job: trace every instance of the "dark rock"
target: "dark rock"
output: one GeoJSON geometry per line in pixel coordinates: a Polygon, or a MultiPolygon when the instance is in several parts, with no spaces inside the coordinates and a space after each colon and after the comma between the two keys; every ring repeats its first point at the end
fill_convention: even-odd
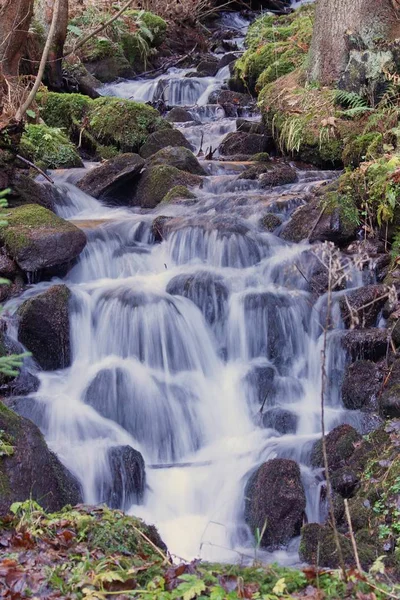
{"type": "Polygon", "coordinates": [[[12,191],[9,198],[9,207],[13,208],[27,204],[37,204],[45,208],[54,212],[55,207],[60,201],[60,194],[55,186],[50,184],[40,184],[30,177],[21,172],[17,172],[14,177],[12,191]]]}
{"type": "Polygon", "coordinates": [[[227,53],[222,56],[218,64],[218,71],[226,66],[231,65],[239,58],[240,54],[232,52],[231,53],[227,53]]]}
{"type": "Polygon", "coordinates": [[[297,181],[297,174],[295,169],[289,165],[284,163],[272,163],[260,176],[260,184],[261,188],[268,188],[293,183],[297,181]]]}
{"type": "Polygon", "coordinates": [[[166,289],[167,293],[174,295],[180,295],[190,299],[202,312],[207,322],[212,325],[220,321],[225,315],[229,293],[222,277],[209,272],[200,271],[190,275],[179,275],[173,278],[168,284],[166,289]]]}
{"type": "Polygon", "coordinates": [[[255,121],[249,121],[243,118],[237,118],[236,123],[237,131],[254,134],[266,135],[266,129],[263,123],[255,121]]]}
{"type": "Polygon", "coordinates": [[[382,394],[379,398],[379,411],[381,415],[385,418],[396,418],[400,417],[400,384],[396,383],[398,384],[393,385],[382,394]]]}
{"type": "Polygon", "coordinates": [[[16,262],[0,251],[0,276],[9,279],[13,279],[16,275],[20,273],[20,271],[16,262]]]}
{"type": "Polygon", "coordinates": [[[272,213],[268,213],[262,217],[259,222],[260,227],[264,230],[268,232],[272,232],[278,227],[282,224],[282,222],[281,218],[276,215],[272,213]]]}
{"type": "Polygon", "coordinates": [[[174,218],[173,217],[163,216],[159,216],[154,219],[152,226],[152,231],[154,238],[156,242],[162,242],[166,237],[166,233],[164,230],[165,225],[174,218]]]}
{"type": "Polygon", "coordinates": [[[135,193],[134,204],[141,206],[143,208],[153,208],[161,202],[171,189],[177,186],[193,187],[200,186],[202,182],[202,177],[188,173],[171,166],[160,165],[147,168],[141,177],[135,193]]]}
{"type": "Polygon", "coordinates": [[[362,328],[375,327],[378,316],[386,302],[388,292],[388,288],[383,285],[370,285],[365,286],[346,294],[340,300],[340,307],[345,326],[359,329],[362,328]]]}
{"type": "Polygon", "coordinates": [[[331,479],[332,489],[344,498],[349,498],[353,496],[359,482],[359,478],[357,474],[354,470],[346,466],[337,470],[332,474],[331,479]]]}
{"type": "Polygon", "coordinates": [[[273,393],[274,390],[273,383],[275,375],[275,369],[271,366],[256,366],[247,374],[246,379],[247,383],[255,390],[256,398],[261,405],[265,403],[268,406],[268,400],[273,393]]]}
{"type": "Polygon", "coordinates": [[[243,171],[240,174],[238,178],[240,180],[255,180],[259,179],[261,175],[268,172],[274,168],[272,162],[267,162],[265,163],[259,162],[248,167],[243,171]]]}
{"type": "Polygon", "coordinates": [[[26,500],[31,498],[50,512],[58,511],[68,504],[75,505],[82,502],[81,488],[76,480],[49,449],[38,427],[30,421],[19,416],[0,402],[0,428],[13,450],[11,456],[2,456],[0,462],[0,515],[7,514],[12,503],[26,500]]]}
{"type": "Polygon", "coordinates": [[[298,416],[292,412],[279,407],[274,407],[264,412],[262,418],[263,427],[274,429],[282,434],[291,434],[296,433],[298,420],[298,416]]]}
{"type": "Polygon", "coordinates": [[[128,78],[133,76],[134,72],[131,66],[124,56],[118,55],[113,56],[109,56],[88,62],[84,62],[84,65],[91,76],[103,83],[109,83],[114,81],[119,78],[128,78]]]}
{"type": "Polygon", "coordinates": [[[344,406],[348,409],[355,410],[359,409],[364,410],[375,410],[377,407],[377,399],[382,383],[383,377],[382,372],[378,365],[368,360],[358,360],[347,367],[342,389],[342,399],[344,406]]]}
{"type": "Polygon", "coordinates": [[[139,155],[131,153],[125,153],[117,156],[107,161],[100,166],[91,170],[78,182],[77,186],[86,193],[96,198],[100,198],[109,197],[115,200],[119,198],[122,192],[122,198],[127,197],[123,189],[127,184],[131,189],[136,182],[145,162],[139,155]]]}
{"type": "Polygon", "coordinates": [[[251,477],[246,487],[245,495],[246,499],[245,510],[245,518],[251,529],[255,533],[257,529],[261,532],[265,526],[265,531],[261,541],[261,546],[269,548],[277,548],[286,544],[295,536],[299,534],[305,516],[306,498],[301,479],[300,468],[296,462],[288,459],[275,458],[263,464],[251,477]]]}
{"type": "Polygon", "coordinates": [[[352,361],[362,359],[376,361],[384,357],[387,353],[389,341],[388,338],[388,331],[384,329],[373,328],[369,329],[351,330],[345,332],[344,334],[340,333],[342,346],[345,349],[352,361]]]}
{"type": "Polygon", "coordinates": [[[9,256],[13,258],[21,269],[28,272],[33,272],[57,267],[56,272],[77,257],[86,245],[86,236],[84,232],[71,223],[57,216],[49,210],[34,204],[29,204],[13,209],[7,216],[8,227],[0,229],[0,239],[4,245],[9,256]]]}
{"type": "MultiPolygon", "coordinates": [[[[330,527],[315,523],[305,524],[301,531],[301,541],[299,550],[300,558],[304,562],[321,567],[339,568],[340,563],[334,537],[334,533],[330,527]]],[[[339,535],[341,547],[344,559],[346,565],[353,565],[354,561],[354,556],[352,550],[351,541],[343,535],[339,535]]]]}
{"type": "Polygon", "coordinates": [[[192,151],[192,146],[181,132],[176,129],[162,129],[155,132],[148,136],[147,140],[140,150],[140,155],[146,159],[153,155],[160,150],[169,146],[176,147],[184,147],[192,151]]]}
{"type": "Polygon", "coordinates": [[[174,167],[181,170],[195,175],[204,176],[207,174],[193,153],[185,147],[166,147],[152,155],[147,161],[148,165],[153,166],[165,165],[174,167]]]}
{"type": "Polygon", "coordinates": [[[53,370],[62,369],[70,366],[71,357],[70,352],[69,311],[70,290],[64,285],[55,285],[44,292],[24,302],[18,310],[19,319],[18,335],[20,342],[32,353],[34,358],[43,370],[53,370]]]}
{"type": "Polygon", "coordinates": [[[242,109],[250,105],[253,99],[249,95],[232,91],[224,90],[218,90],[211,93],[209,99],[209,104],[217,104],[221,105],[224,109],[228,117],[234,117],[239,116],[238,113],[240,113],[242,109]]]}
{"type": "Polygon", "coordinates": [[[107,480],[100,483],[100,487],[99,494],[101,503],[106,503],[110,508],[119,509],[126,511],[134,504],[140,504],[143,499],[145,488],[145,464],[142,455],[136,450],[130,446],[117,446],[109,449],[107,456],[109,467],[109,471],[107,480]]]}
{"type": "Polygon", "coordinates": [[[219,61],[216,57],[210,56],[203,60],[197,65],[197,69],[198,73],[202,73],[206,76],[213,77],[217,74],[218,70],[218,65],[219,61]]]}
{"type": "Polygon", "coordinates": [[[291,219],[285,228],[281,235],[282,238],[292,242],[299,242],[308,238],[310,242],[321,241],[331,241],[340,246],[347,244],[356,237],[356,227],[345,223],[336,210],[329,214],[326,210],[321,217],[321,204],[319,198],[314,198],[304,206],[299,207],[293,214],[291,219]]]}
{"type": "Polygon", "coordinates": [[[189,111],[181,107],[175,107],[171,109],[165,117],[168,122],[173,123],[178,123],[188,122],[195,121],[189,111]]]}
{"type": "MultiPolygon", "coordinates": [[[[344,465],[345,461],[351,457],[354,451],[354,444],[362,439],[354,428],[349,425],[345,424],[337,427],[326,435],[326,446],[329,468],[332,472],[344,465]]],[[[322,446],[322,440],[318,440],[313,446],[311,454],[311,463],[314,468],[323,468],[324,464],[322,446]]]]}
{"type": "Polygon", "coordinates": [[[256,134],[251,134],[243,132],[232,132],[227,135],[221,143],[219,147],[219,151],[222,156],[232,156],[240,154],[242,155],[249,156],[268,150],[268,137],[256,134]]]}

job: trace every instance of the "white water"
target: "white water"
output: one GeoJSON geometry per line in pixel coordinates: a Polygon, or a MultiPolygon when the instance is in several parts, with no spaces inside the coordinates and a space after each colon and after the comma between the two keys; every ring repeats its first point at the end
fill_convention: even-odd
{"type": "MultiPolygon", "coordinates": [[[[79,480],[87,503],[101,502],[102,483],[109,477],[107,455],[110,447],[129,444],[142,453],[146,463],[147,487],[143,505],[131,507],[130,512],[156,524],[170,551],[178,557],[236,561],[242,554],[252,560],[254,542],[243,515],[245,485],[252,471],[268,459],[279,456],[299,461],[307,497],[307,516],[310,521],[320,521],[321,473],[309,467],[311,445],[320,436],[320,322],[324,313],[324,298],[315,304],[304,277],[313,262],[308,244],[291,245],[259,229],[259,217],[272,210],[285,219],[319,178],[327,178],[327,173],[298,172],[298,183],[268,192],[260,190],[256,182],[236,181],[243,164],[204,163],[209,172],[195,204],[172,205],[144,215],[129,208],[110,208],[79,191],[61,175],[58,186],[65,199],[57,212],[70,219],[100,221],[87,230],[89,244],[64,281],[73,293],[71,315],[72,367],[61,371],[40,374],[41,388],[32,397],[43,410],[34,412],[50,446],[79,480]],[[296,433],[282,434],[264,426],[260,407],[265,400],[265,411],[281,406],[297,417],[296,433]],[[168,214],[176,218],[162,244],[156,244],[150,226],[157,214],[168,214]],[[292,192],[292,198],[282,202],[282,193],[292,192]]],[[[326,422],[328,429],[349,419],[340,402],[340,381],[336,376],[328,392],[326,422]]],[[[328,371],[343,372],[345,357],[334,336],[329,342],[328,371]]],[[[288,565],[298,560],[296,540],[289,548],[262,556],[288,565]]],[[[44,282],[28,290],[18,303],[51,285],[44,282]]],[[[361,285],[361,275],[356,273],[354,285],[361,285]]]]}

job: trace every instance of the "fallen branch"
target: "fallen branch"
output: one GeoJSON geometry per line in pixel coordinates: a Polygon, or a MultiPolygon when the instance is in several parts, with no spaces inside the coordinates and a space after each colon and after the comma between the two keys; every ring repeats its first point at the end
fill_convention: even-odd
{"type": "Polygon", "coordinates": [[[169,69],[175,67],[183,62],[193,54],[197,47],[197,42],[196,44],[190,52],[176,60],[177,61],[168,62],[161,66],[151,70],[145,72],[140,74],[140,78],[159,72],[161,74],[165,73],[169,69]]]}
{"type": "Polygon", "coordinates": [[[32,162],[19,155],[16,155],[16,158],[28,165],[30,167],[34,169],[44,177],[48,181],[52,184],[56,183],[41,169],[36,165],[32,162]]]}

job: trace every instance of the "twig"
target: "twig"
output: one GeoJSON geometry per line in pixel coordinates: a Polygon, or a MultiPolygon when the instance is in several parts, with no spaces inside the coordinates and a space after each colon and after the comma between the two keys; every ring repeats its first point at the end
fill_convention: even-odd
{"type": "Polygon", "coordinates": [[[32,162],[19,155],[16,155],[16,158],[23,162],[29,166],[34,169],[43,176],[47,180],[52,184],[56,183],[41,169],[36,165],[32,162]]]}
{"type": "Polygon", "coordinates": [[[326,205],[325,207],[324,205],[311,231],[308,236],[308,239],[310,239],[319,223],[326,209],[326,205]]]}
{"type": "Polygon", "coordinates": [[[191,51],[177,60],[172,62],[168,62],[161,66],[151,70],[145,72],[140,74],[140,78],[146,77],[148,75],[153,74],[157,72],[160,72],[160,74],[164,73],[169,69],[174,67],[183,62],[192,55],[195,51],[197,47],[197,42],[196,44],[191,51]]]}
{"type": "Polygon", "coordinates": [[[132,524],[133,529],[147,541],[153,548],[163,559],[166,563],[171,564],[172,564],[172,562],[164,552],[155,544],[151,541],[149,537],[144,534],[140,529],[133,525],[132,524]]]}
{"type": "Polygon", "coordinates": [[[346,498],[344,499],[345,513],[349,528],[349,532],[353,549],[354,554],[356,562],[356,566],[360,574],[362,572],[362,568],[360,562],[356,541],[354,534],[354,532],[352,526],[351,517],[348,504],[348,500],[346,498]]]}

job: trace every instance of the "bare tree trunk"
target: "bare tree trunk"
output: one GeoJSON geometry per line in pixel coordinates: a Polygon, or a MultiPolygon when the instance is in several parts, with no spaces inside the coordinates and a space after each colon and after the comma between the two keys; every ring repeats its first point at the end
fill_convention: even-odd
{"type": "Polygon", "coordinates": [[[352,33],[360,37],[363,42],[368,45],[376,38],[393,39],[400,36],[399,0],[317,0],[315,20],[310,53],[309,72],[309,79],[327,85],[336,82],[345,69],[349,58],[348,34],[352,33]]]}
{"type": "MultiPolygon", "coordinates": [[[[56,24],[52,44],[49,52],[48,63],[46,69],[46,75],[49,86],[53,89],[62,89],[62,63],[63,51],[67,33],[69,9],[69,0],[61,0],[59,8],[58,18],[56,24]]],[[[39,0],[35,9],[41,22],[45,24],[47,35],[51,26],[55,2],[52,0],[39,0]]]]}
{"type": "Polygon", "coordinates": [[[0,70],[6,77],[18,75],[19,65],[21,57],[21,53],[25,45],[26,40],[33,13],[34,0],[0,0],[0,70]]]}

